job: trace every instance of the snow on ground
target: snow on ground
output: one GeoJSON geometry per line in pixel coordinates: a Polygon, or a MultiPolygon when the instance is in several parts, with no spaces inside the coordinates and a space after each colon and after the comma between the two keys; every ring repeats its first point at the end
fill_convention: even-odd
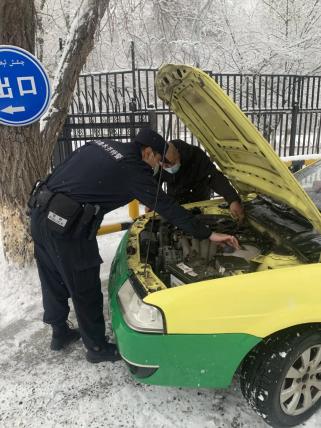
{"type": "MultiPolygon", "coordinates": [[[[267,426],[247,405],[242,396],[236,379],[228,390],[201,390],[182,388],[172,388],[142,385],[134,381],[123,362],[107,363],[92,365],[84,359],[85,350],[80,341],[62,352],[53,352],[49,350],[50,328],[42,323],[42,308],[39,282],[35,266],[19,271],[7,265],[1,252],[0,262],[0,428],[21,427],[88,427],[93,428],[108,427],[187,428],[191,427],[212,428],[262,428],[267,426]]],[[[111,261],[123,232],[99,238],[101,254],[104,260],[101,277],[105,291],[111,261]]],[[[106,222],[127,221],[125,208],[115,211],[107,216],[106,222]]],[[[321,427],[320,412],[304,426],[311,428],[321,427]]],[[[76,319],[72,311],[71,320],[76,319]]]]}

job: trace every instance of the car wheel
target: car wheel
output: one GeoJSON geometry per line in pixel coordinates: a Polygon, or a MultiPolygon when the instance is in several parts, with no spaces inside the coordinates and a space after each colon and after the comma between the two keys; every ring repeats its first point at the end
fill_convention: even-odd
{"type": "Polygon", "coordinates": [[[241,367],[241,391],[248,402],[267,423],[274,427],[290,427],[300,424],[311,416],[321,404],[321,331],[320,326],[312,326],[289,329],[272,336],[258,345],[246,358],[241,367]]]}

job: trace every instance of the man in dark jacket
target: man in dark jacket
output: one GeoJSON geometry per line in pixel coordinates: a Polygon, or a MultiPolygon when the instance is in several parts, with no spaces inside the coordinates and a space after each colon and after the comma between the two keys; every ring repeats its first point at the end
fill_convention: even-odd
{"type": "Polygon", "coordinates": [[[223,197],[228,204],[232,216],[240,221],[244,219],[244,213],[240,198],[225,176],[218,170],[210,159],[202,149],[196,146],[193,146],[181,140],[177,139],[169,142],[169,148],[166,154],[167,161],[163,164],[162,179],[167,185],[167,194],[175,199],[180,204],[182,204],[210,199],[212,191],[223,197]]]}
{"type": "MultiPolygon", "coordinates": [[[[44,322],[50,324],[53,329],[51,349],[59,350],[81,336],[87,349],[86,359],[94,363],[118,359],[115,346],[105,341],[105,323],[103,313],[103,299],[99,274],[102,260],[99,254],[96,238],[96,232],[103,217],[107,213],[136,199],[148,206],[154,206],[157,189],[157,183],[153,176],[167,147],[164,139],[157,133],[149,129],[144,129],[139,132],[134,143],[124,144],[109,140],[103,140],[90,142],[78,149],[42,183],[34,191],[29,204],[31,208],[31,231],[35,246],[35,253],[42,290],[44,310],[44,322]],[[69,311],[68,298],[72,298],[79,327],[79,331],[70,328],[67,323],[69,311]]],[[[237,248],[238,244],[235,236],[213,233],[188,211],[178,205],[176,201],[160,190],[155,210],[169,221],[193,236],[200,239],[208,238],[213,241],[230,245],[237,248]]]]}

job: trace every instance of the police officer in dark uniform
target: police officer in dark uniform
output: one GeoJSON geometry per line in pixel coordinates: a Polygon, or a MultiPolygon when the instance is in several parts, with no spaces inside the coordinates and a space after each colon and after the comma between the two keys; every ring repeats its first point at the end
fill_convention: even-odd
{"type": "Polygon", "coordinates": [[[229,206],[232,216],[241,222],[244,217],[244,212],[240,198],[225,176],[217,169],[211,160],[201,148],[189,144],[182,140],[178,139],[169,142],[169,148],[166,154],[167,161],[163,164],[162,181],[167,183],[167,194],[174,198],[181,204],[195,202],[210,199],[212,191],[224,197],[229,206]]]}
{"type": "MultiPolygon", "coordinates": [[[[105,214],[136,199],[148,206],[154,206],[157,186],[153,173],[157,170],[163,154],[168,148],[163,137],[151,130],[146,128],[141,130],[133,143],[126,144],[108,140],[103,140],[90,142],[78,149],[44,181],[38,183],[29,202],[31,209],[31,232],[34,240],[35,254],[42,289],[44,312],[44,322],[50,324],[53,329],[51,349],[58,350],[81,337],[87,349],[86,359],[91,362],[114,361],[119,358],[115,346],[107,342],[105,336],[105,323],[103,313],[103,299],[99,273],[102,260],[99,254],[96,238],[96,232],[105,214]],[[68,298],[72,298],[80,330],[70,328],[67,322],[69,311],[68,298]]],[[[213,233],[188,211],[178,205],[176,201],[160,190],[156,207],[156,211],[172,223],[197,238],[202,239],[208,238],[214,241],[238,247],[238,242],[234,236],[213,233]]]]}

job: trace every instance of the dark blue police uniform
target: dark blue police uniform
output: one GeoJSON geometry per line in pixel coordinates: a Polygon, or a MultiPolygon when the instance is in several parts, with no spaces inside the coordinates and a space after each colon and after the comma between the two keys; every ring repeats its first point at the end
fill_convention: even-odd
{"type": "MultiPolygon", "coordinates": [[[[96,238],[88,240],[88,230],[85,226],[75,237],[74,226],[68,233],[61,235],[49,228],[48,209],[32,208],[31,219],[31,230],[35,246],[35,254],[42,288],[44,311],[44,322],[54,326],[66,322],[69,313],[68,298],[72,298],[82,338],[87,348],[102,346],[105,340],[105,324],[103,314],[103,301],[99,273],[102,260],[99,254],[96,238]]],[[[64,194],[82,205],[90,204],[99,206],[101,216],[136,199],[146,206],[154,207],[157,188],[157,183],[152,173],[152,169],[142,160],[140,146],[136,143],[126,144],[107,140],[88,143],[77,150],[60,166],[56,168],[46,182],[47,189],[55,194],[64,194]]],[[[176,201],[160,190],[156,210],[162,216],[175,225],[197,238],[204,239],[209,237],[211,231],[189,212],[178,205],[176,201]]]]}

